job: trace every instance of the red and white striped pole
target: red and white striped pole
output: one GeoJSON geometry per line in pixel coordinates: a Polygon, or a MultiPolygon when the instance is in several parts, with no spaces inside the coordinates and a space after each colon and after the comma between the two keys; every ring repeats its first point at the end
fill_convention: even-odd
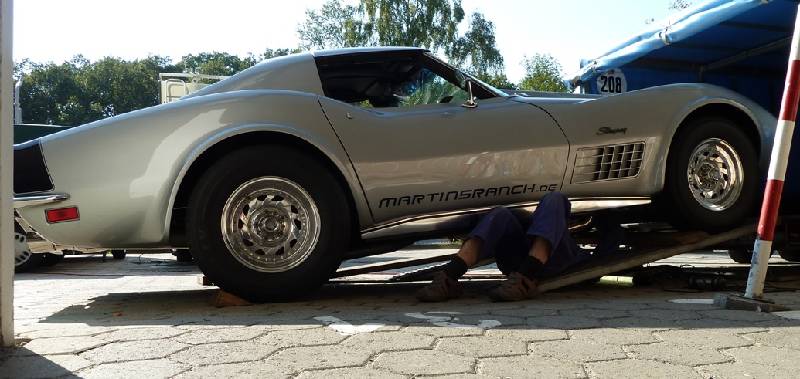
{"type": "MultiPolygon", "coordinates": [[[[758,235],[754,245],[754,249],[745,297],[753,299],[761,298],[768,266],[768,261],[771,254],[775,230],[791,145],[792,136],[798,111],[798,102],[800,98],[800,13],[798,13],[796,19],[780,114],[772,149],[767,182],[757,231],[758,235]]],[[[797,9],[800,12],[800,4],[797,9]]]]}

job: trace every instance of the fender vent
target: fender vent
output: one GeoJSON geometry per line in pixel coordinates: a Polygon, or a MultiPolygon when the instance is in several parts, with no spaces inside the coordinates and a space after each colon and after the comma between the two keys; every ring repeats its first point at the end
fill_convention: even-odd
{"type": "Polygon", "coordinates": [[[572,183],[583,183],[597,181],[612,180],[635,177],[639,173],[643,159],[645,142],[635,142],[636,143],[599,146],[600,147],[583,148],[578,150],[575,163],[575,168],[573,172],[572,183]]]}

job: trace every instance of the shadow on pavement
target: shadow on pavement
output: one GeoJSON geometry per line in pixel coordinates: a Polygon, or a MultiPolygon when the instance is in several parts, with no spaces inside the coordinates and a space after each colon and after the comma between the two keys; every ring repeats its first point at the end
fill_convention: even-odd
{"type": "Polygon", "coordinates": [[[290,303],[271,303],[219,308],[212,305],[211,301],[217,294],[218,289],[129,293],[112,293],[91,299],[87,304],[73,305],[40,320],[40,324],[76,323],[108,328],[139,326],[201,325],[208,326],[297,325],[322,326],[340,321],[345,324],[360,325],[370,323],[390,326],[453,327],[531,329],[582,329],[603,327],[667,329],[680,328],[738,328],[800,325],[800,321],[785,320],[772,315],[741,311],[720,310],[709,304],[682,304],[668,301],[674,299],[712,298],[713,293],[664,292],[661,288],[626,288],[604,285],[573,287],[547,293],[531,300],[513,303],[491,303],[485,294],[497,281],[482,280],[465,282],[465,297],[445,303],[418,303],[412,295],[422,285],[417,283],[367,284],[329,284],[310,298],[290,303]]]}
{"type": "Polygon", "coordinates": [[[0,377],[7,378],[19,377],[42,378],[47,378],[60,377],[72,374],[72,371],[67,368],[60,365],[47,357],[39,355],[23,347],[12,349],[0,349],[0,366],[4,367],[0,373],[0,377]]]}

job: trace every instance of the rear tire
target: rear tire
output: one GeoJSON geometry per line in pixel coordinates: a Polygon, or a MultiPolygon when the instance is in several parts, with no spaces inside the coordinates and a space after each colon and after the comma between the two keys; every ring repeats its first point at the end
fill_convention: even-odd
{"type": "Polygon", "coordinates": [[[125,259],[126,255],[126,251],[124,250],[112,250],[110,251],[114,260],[121,260],[125,259]]]}
{"type": "Polygon", "coordinates": [[[698,229],[710,232],[718,232],[740,225],[753,212],[760,182],[756,149],[736,124],[729,120],[719,117],[704,117],[690,122],[681,129],[671,144],[667,166],[665,187],[660,200],[663,212],[666,212],[673,226],[683,229],[698,229]]]}
{"type": "Polygon", "coordinates": [[[188,240],[193,255],[203,273],[222,289],[253,302],[290,300],[309,294],[325,283],[341,262],[341,257],[349,241],[351,223],[349,202],[342,187],[327,167],[308,155],[289,147],[266,145],[245,148],[227,155],[207,170],[195,187],[189,201],[187,217],[188,240]]]}

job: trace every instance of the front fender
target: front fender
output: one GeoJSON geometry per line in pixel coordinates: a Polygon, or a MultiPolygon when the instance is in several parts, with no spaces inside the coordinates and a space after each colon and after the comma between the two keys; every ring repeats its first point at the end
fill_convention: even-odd
{"type": "Polygon", "coordinates": [[[673,137],[684,120],[693,113],[706,106],[720,104],[730,106],[746,114],[756,127],[760,137],[759,146],[759,167],[762,172],[766,172],[768,166],[777,123],[777,119],[762,107],[756,103],[745,97],[734,92],[717,87],[714,87],[718,92],[711,96],[706,96],[688,104],[678,113],[675,116],[672,123],[673,127],[670,133],[673,137]]]}

